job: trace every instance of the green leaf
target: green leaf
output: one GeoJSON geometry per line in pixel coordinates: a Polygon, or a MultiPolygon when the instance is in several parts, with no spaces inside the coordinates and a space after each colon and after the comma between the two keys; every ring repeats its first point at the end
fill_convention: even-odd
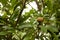
{"type": "Polygon", "coordinates": [[[21,25],[20,24],[19,29],[28,28],[32,28],[32,25],[27,23],[21,25]]]}
{"type": "Polygon", "coordinates": [[[34,40],[34,34],[33,36],[34,31],[35,30],[32,29],[28,30],[28,32],[25,37],[24,40],[34,40]]]}
{"type": "Polygon", "coordinates": [[[46,28],[52,32],[58,32],[58,29],[57,28],[52,26],[49,26],[46,28]]]}
{"type": "Polygon", "coordinates": [[[6,5],[8,0],[0,0],[1,3],[5,6],[6,5]]]}
{"type": "Polygon", "coordinates": [[[1,33],[0,31],[0,35],[6,35],[8,33],[3,31],[1,33]]]}
{"type": "Polygon", "coordinates": [[[41,26],[41,31],[43,32],[47,32],[47,28],[43,26],[41,26]]]}

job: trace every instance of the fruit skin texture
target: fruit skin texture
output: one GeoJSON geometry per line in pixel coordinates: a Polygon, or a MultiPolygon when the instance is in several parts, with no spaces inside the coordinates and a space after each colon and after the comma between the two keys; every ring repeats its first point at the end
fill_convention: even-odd
{"type": "Polygon", "coordinates": [[[38,17],[37,20],[39,22],[43,22],[44,18],[43,20],[43,17],[38,17]]]}

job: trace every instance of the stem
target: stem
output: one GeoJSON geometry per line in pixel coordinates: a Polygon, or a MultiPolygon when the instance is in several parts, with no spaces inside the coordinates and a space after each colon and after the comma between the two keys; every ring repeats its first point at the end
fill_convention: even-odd
{"type": "Polygon", "coordinates": [[[40,30],[39,32],[40,28],[39,25],[41,25],[40,22],[37,26],[37,34],[36,38],[39,40],[39,36],[40,38],[39,34],[40,30]]]}
{"type": "Polygon", "coordinates": [[[7,34],[6,40],[12,40],[12,34],[7,34]]]}

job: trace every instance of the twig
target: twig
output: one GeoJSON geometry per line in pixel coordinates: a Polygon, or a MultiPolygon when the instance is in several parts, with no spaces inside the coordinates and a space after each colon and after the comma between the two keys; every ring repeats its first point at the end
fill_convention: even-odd
{"type": "Polygon", "coordinates": [[[39,36],[40,38],[39,34],[40,30],[39,32],[40,29],[39,24],[40,26],[40,22],[37,26],[37,27],[36,31],[37,29],[36,36],[35,38],[39,40],[39,36]]]}
{"type": "Polygon", "coordinates": [[[36,0],[35,1],[37,5],[38,11],[41,11],[41,8],[38,1],[36,0]]]}
{"type": "Polygon", "coordinates": [[[41,13],[43,13],[43,8],[44,0],[41,0],[41,2],[39,2],[36,0],[35,1],[37,5],[38,11],[41,13]]]}
{"type": "Polygon", "coordinates": [[[18,16],[16,23],[15,23],[14,27],[16,27],[18,22],[20,21],[21,17],[21,15],[25,7],[25,4],[27,0],[25,0],[22,6],[23,6],[18,16]]]}

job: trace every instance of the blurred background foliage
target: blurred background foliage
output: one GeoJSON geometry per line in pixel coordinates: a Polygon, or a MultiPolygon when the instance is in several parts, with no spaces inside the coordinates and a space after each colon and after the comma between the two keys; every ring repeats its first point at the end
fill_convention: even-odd
{"type": "Polygon", "coordinates": [[[35,39],[42,40],[60,40],[60,0],[0,0],[0,40],[37,40],[35,39]],[[38,27],[37,25],[40,23],[37,22],[37,18],[39,17],[43,17],[44,19],[44,20],[40,26],[39,24],[39,30],[38,30],[37,26],[38,27]],[[37,6],[37,10],[33,8],[34,7],[29,4],[33,2],[35,2],[37,6]],[[28,8],[27,5],[30,5],[31,9],[29,12],[24,12],[24,10],[28,8]]]}

